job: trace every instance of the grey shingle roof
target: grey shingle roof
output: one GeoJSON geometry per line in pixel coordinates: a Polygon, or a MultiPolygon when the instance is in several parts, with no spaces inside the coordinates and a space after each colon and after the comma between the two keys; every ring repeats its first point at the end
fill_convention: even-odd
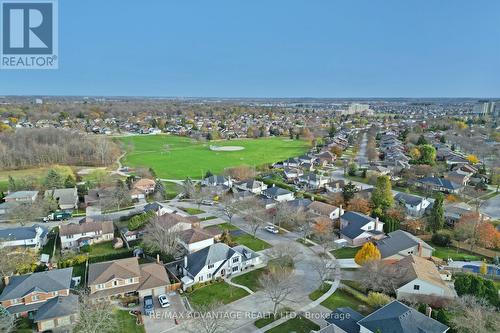
{"type": "Polygon", "coordinates": [[[401,203],[407,204],[414,207],[419,205],[424,199],[421,197],[404,193],[398,193],[395,197],[396,200],[401,203]]]}
{"type": "Polygon", "coordinates": [[[379,331],[385,333],[441,333],[446,332],[449,328],[445,325],[433,319],[428,317],[414,309],[407,306],[397,301],[394,301],[377,310],[358,322],[359,325],[373,332],[379,331]]]}
{"type": "Polygon", "coordinates": [[[4,229],[0,229],[0,242],[6,240],[25,240],[34,239],[36,235],[36,228],[38,227],[43,230],[42,237],[49,231],[46,228],[36,224],[30,227],[23,227],[4,229]]]}
{"type": "Polygon", "coordinates": [[[188,261],[186,269],[192,276],[196,276],[200,272],[203,267],[210,264],[214,264],[220,261],[226,260],[230,258],[235,252],[232,248],[227,245],[223,243],[217,243],[202,249],[196,252],[192,253],[187,256],[187,261],[188,261]]]}
{"type": "Polygon", "coordinates": [[[9,283],[5,288],[0,296],[0,301],[20,298],[34,291],[49,292],[62,290],[70,288],[73,268],[69,268],[61,269],[57,269],[49,271],[39,272],[30,274],[11,277],[9,283]]]}
{"type": "Polygon", "coordinates": [[[446,189],[453,190],[461,188],[463,186],[450,181],[444,178],[432,177],[426,177],[419,180],[420,183],[432,185],[442,187],[446,189]]]}
{"type": "Polygon", "coordinates": [[[291,193],[291,192],[285,189],[281,188],[277,186],[273,186],[268,188],[264,191],[264,194],[268,196],[273,197],[281,195],[285,195],[291,193]]]}
{"type": "Polygon", "coordinates": [[[347,226],[346,226],[341,229],[341,233],[351,239],[355,238],[364,232],[361,228],[370,222],[376,220],[368,216],[357,212],[350,211],[345,213],[340,218],[348,222],[347,226]]]}
{"type": "Polygon", "coordinates": [[[381,253],[381,257],[384,258],[389,257],[398,253],[403,250],[413,247],[421,243],[423,247],[430,249],[434,249],[422,240],[421,240],[407,232],[401,230],[397,230],[388,234],[386,238],[383,239],[376,242],[377,247],[381,253]]]}
{"type": "Polygon", "coordinates": [[[44,303],[38,310],[33,320],[36,322],[43,320],[58,318],[78,313],[78,296],[74,295],[70,295],[68,296],[59,296],[51,299],[44,303]]]}
{"type": "Polygon", "coordinates": [[[360,320],[363,319],[363,315],[359,313],[348,307],[339,307],[326,318],[326,321],[337,326],[347,333],[359,333],[360,329],[359,325],[356,323],[360,320]]]}
{"type": "Polygon", "coordinates": [[[4,198],[7,199],[20,199],[28,197],[30,197],[30,198],[38,194],[38,191],[18,191],[9,194],[4,198]]]}

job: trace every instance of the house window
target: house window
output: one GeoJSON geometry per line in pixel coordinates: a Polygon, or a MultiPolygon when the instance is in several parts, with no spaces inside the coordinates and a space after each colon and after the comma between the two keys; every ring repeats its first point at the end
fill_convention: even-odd
{"type": "Polygon", "coordinates": [[[208,267],[208,269],[210,269],[214,268],[214,264],[209,264],[208,267]]]}
{"type": "Polygon", "coordinates": [[[210,279],[212,276],[212,274],[210,273],[207,274],[207,279],[210,279]]]}
{"type": "Polygon", "coordinates": [[[113,286],[116,286],[114,287],[118,286],[118,281],[114,280],[113,282],[113,286]]]}
{"type": "Polygon", "coordinates": [[[414,290],[420,290],[420,286],[418,285],[414,285],[414,290]]]}
{"type": "Polygon", "coordinates": [[[235,257],[235,259],[234,257],[232,262],[235,263],[239,262],[239,257],[235,257]]]}
{"type": "Polygon", "coordinates": [[[200,276],[199,279],[200,282],[203,281],[203,276],[200,276]]]}
{"type": "Polygon", "coordinates": [[[98,289],[104,289],[104,284],[99,284],[95,287],[98,289]]]}
{"type": "Polygon", "coordinates": [[[82,232],[82,236],[85,236],[86,235],[85,231],[83,234],[82,232]]]}
{"type": "Polygon", "coordinates": [[[131,278],[126,281],[130,284],[134,283],[133,282],[133,278],[131,278]]]}
{"type": "Polygon", "coordinates": [[[238,266],[234,266],[233,268],[232,266],[232,272],[235,272],[239,270],[238,266]]]}
{"type": "Polygon", "coordinates": [[[38,301],[39,300],[39,296],[37,295],[33,295],[32,297],[32,301],[38,301]]]}
{"type": "Polygon", "coordinates": [[[56,291],[52,292],[53,297],[54,296],[57,296],[58,295],[58,291],[56,291]]]}
{"type": "Polygon", "coordinates": [[[12,305],[14,304],[18,304],[19,303],[19,299],[13,299],[10,301],[12,305]]]}

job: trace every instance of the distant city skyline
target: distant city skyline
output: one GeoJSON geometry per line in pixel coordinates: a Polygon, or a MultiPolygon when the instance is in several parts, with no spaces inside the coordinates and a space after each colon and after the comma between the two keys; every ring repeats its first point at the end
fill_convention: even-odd
{"type": "Polygon", "coordinates": [[[237,2],[228,0],[179,2],[154,0],[143,3],[126,0],[59,1],[59,70],[0,70],[0,95],[67,96],[89,96],[254,98],[500,98],[500,26],[498,22],[500,2],[491,0],[468,1],[464,0],[431,2],[390,0],[377,2],[368,0],[344,1],[320,0],[316,1],[288,0],[237,2]]]}

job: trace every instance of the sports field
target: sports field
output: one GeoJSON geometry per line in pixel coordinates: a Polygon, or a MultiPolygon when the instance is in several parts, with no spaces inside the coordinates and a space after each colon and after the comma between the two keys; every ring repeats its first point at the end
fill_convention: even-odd
{"type": "Polygon", "coordinates": [[[257,166],[268,163],[273,163],[290,157],[299,156],[309,149],[307,142],[300,140],[290,140],[286,138],[273,138],[214,141],[203,143],[184,137],[165,135],[148,136],[131,136],[119,138],[124,144],[128,152],[122,161],[123,166],[136,167],[152,167],[160,178],[181,180],[190,177],[194,179],[199,179],[209,170],[213,173],[221,173],[225,168],[243,165],[257,166]],[[224,146],[242,146],[244,150],[232,151],[211,151],[209,145],[224,146]]]}

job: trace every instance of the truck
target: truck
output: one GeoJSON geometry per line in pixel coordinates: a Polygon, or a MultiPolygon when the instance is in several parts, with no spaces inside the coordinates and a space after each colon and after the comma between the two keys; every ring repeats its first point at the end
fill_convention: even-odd
{"type": "Polygon", "coordinates": [[[54,221],[59,221],[69,219],[72,215],[71,213],[63,211],[56,211],[43,218],[44,223],[45,222],[54,221]]]}

